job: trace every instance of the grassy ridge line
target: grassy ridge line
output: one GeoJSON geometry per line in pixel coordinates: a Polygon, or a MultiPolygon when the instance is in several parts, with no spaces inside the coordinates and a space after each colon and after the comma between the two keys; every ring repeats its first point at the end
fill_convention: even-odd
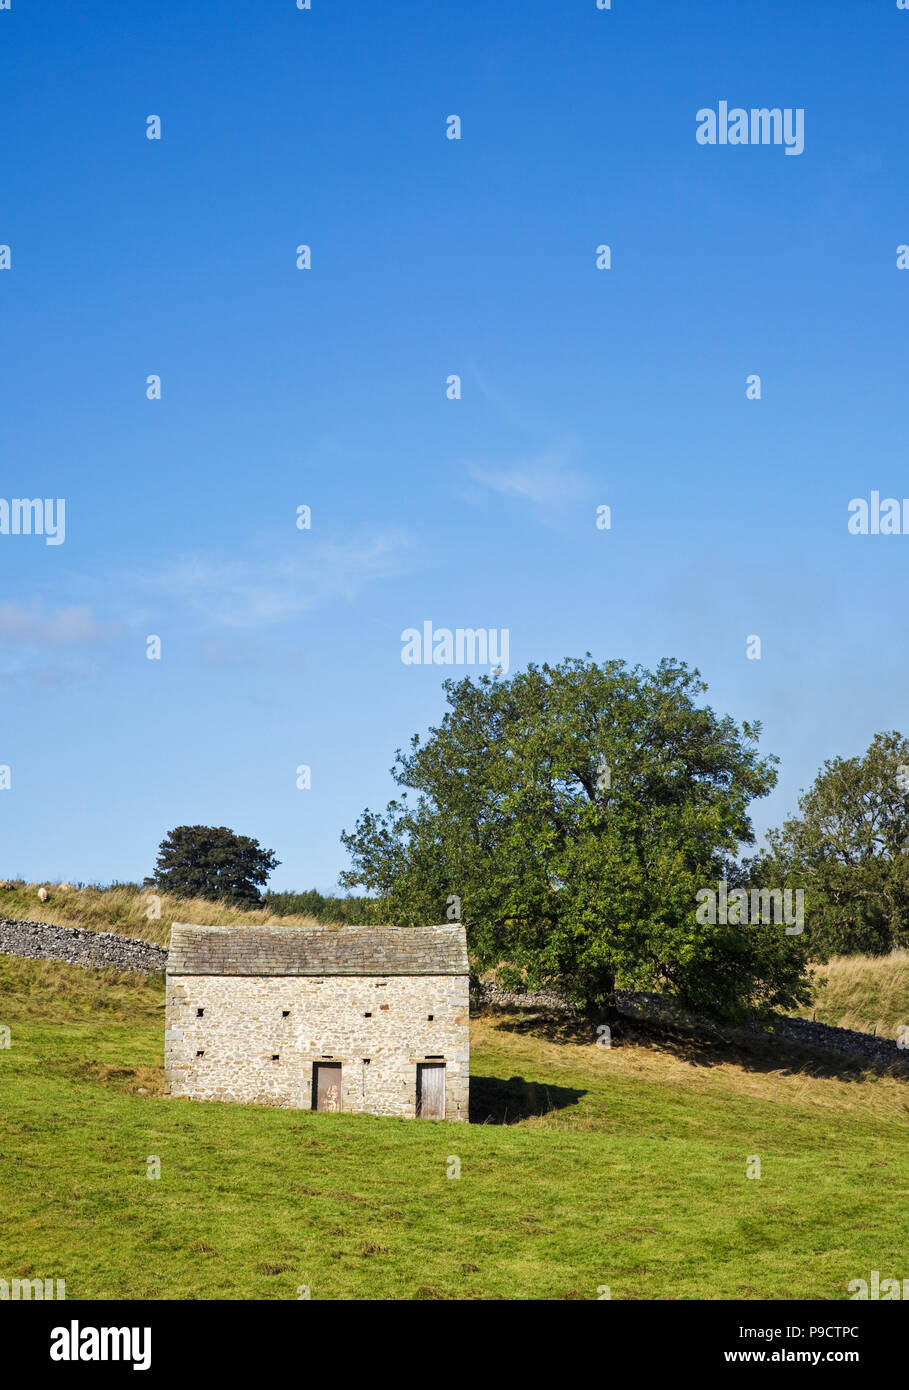
{"type": "Polygon", "coordinates": [[[163,892],[152,897],[153,890],[138,890],[128,886],[68,888],[49,885],[47,902],[40,901],[37,885],[16,883],[0,889],[0,916],[25,921],[41,921],[53,925],[113,933],[168,946],[172,921],[185,921],[203,925],[261,925],[267,922],[277,922],[288,925],[319,925],[316,918],[304,914],[276,917],[268,908],[245,910],[202,899],[184,899],[163,892]],[[160,917],[149,916],[149,911],[160,909],[160,917]]]}

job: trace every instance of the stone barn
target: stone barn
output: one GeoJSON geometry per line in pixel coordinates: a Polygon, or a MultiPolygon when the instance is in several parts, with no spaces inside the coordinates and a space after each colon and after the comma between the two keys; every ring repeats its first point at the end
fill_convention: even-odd
{"type": "Polygon", "coordinates": [[[469,1014],[468,967],[464,926],[457,924],[412,928],[248,926],[210,927],[174,923],[167,963],[165,1065],[168,1094],[181,1097],[397,1116],[468,1121],[469,1086],[469,1014]]]}

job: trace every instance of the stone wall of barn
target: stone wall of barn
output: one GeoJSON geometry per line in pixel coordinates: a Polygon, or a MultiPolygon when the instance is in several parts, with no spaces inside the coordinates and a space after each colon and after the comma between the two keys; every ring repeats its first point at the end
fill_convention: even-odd
{"type": "Polygon", "coordinates": [[[469,1008],[467,976],[269,976],[174,975],[167,978],[165,1070],[171,1096],[305,1108],[312,1107],[313,1064],[324,1060],[342,1063],[342,1110],[391,1116],[415,1117],[417,1065],[425,1060],[446,1062],[446,1119],[467,1121],[469,1085],[469,1008]]]}

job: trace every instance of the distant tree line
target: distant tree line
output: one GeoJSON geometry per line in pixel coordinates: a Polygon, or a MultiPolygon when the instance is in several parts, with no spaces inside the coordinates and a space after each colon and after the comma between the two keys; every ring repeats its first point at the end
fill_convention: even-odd
{"type": "Polygon", "coordinates": [[[363,896],[338,896],[324,895],[313,889],[300,893],[287,892],[277,893],[266,893],[263,905],[273,914],[279,916],[309,915],[320,922],[350,925],[381,925],[390,922],[384,900],[363,896]]]}

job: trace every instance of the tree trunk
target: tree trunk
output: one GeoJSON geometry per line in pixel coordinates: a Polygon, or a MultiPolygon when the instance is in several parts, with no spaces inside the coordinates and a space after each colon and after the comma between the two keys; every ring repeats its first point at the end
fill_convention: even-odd
{"type": "Polygon", "coordinates": [[[596,979],[591,981],[588,991],[588,1000],[583,1013],[591,1022],[612,1024],[619,1018],[615,990],[615,977],[613,972],[602,972],[596,979]]]}

